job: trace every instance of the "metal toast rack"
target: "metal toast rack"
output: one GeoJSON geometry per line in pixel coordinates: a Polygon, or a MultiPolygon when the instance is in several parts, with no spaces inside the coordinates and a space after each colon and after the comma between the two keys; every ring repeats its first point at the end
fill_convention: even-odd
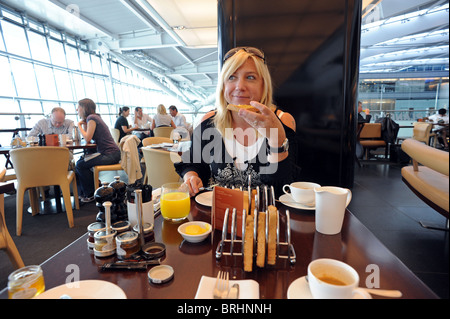
{"type": "MultiPolygon", "coordinates": [[[[227,208],[225,212],[221,239],[216,250],[216,259],[219,259],[223,256],[244,256],[244,242],[247,211],[244,209],[242,213],[242,239],[236,239],[237,227],[237,215],[236,208],[233,208],[230,215],[230,208],[227,208]],[[231,217],[231,230],[228,238],[228,225],[231,217]]],[[[254,216],[253,257],[255,257],[256,253],[258,221],[258,212],[262,211],[266,212],[265,234],[266,238],[266,250],[267,252],[268,232],[268,217],[269,219],[268,209],[269,205],[275,205],[275,195],[273,185],[269,190],[267,186],[260,187],[256,187],[254,216]]],[[[280,242],[280,214],[277,208],[276,249],[276,255],[277,259],[288,259],[291,264],[296,264],[296,255],[295,250],[291,242],[291,238],[290,215],[289,210],[286,210],[285,227],[285,241],[280,242]]],[[[249,200],[251,204],[251,187],[248,188],[249,200]]],[[[267,261],[267,253],[266,258],[267,261]]]]}

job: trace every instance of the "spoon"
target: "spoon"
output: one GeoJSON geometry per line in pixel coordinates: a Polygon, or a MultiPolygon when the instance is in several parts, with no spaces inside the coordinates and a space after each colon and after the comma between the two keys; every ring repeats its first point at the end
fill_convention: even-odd
{"type": "MultiPolygon", "coordinates": [[[[361,289],[366,291],[371,294],[385,297],[398,298],[402,297],[402,292],[398,290],[391,290],[374,288],[370,288],[358,287],[361,289]]],[[[308,276],[305,276],[306,281],[308,282],[308,276]]]]}

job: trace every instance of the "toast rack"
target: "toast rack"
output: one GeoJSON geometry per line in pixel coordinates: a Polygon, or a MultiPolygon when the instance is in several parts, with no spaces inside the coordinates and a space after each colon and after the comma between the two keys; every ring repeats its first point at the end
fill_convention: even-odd
{"type": "MultiPolygon", "coordinates": [[[[245,236],[247,211],[244,209],[242,212],[242,239],[237,239],[237,215],[236,208],[233,208],[230,215],[230,208],[227,208],[225,212],[222,230],[222,236],[217,246],[215,255],[217,260],[224,256],[244,256],[244,240],[245,236]],[[231,224],[230,235],[228,229],[231,217],[231,224]]],[[[269,217],[268,210],[269,205],[275,205],[275,197],[273,187],[269,190],[265,185],[262,194],[260,187],[256,188],[254,216],[253,257],[255,257],[256,253],[258,222],[258,211],[266,211],[265,235],[266,249],[267,252],[268,236],[269,229],[268,224],[269,217]]],[[[277,208],[276,247],[276,259],[287,259],[292,264],[296,264],[296,255],[295,250],[291,242],[291,238],[290,215],[289,210],[286,210],[285,235],[284,241],[280,241],[280,214],[277,208]]],[[[251,195],[251,191],[249,188],[249,198],[251,195]]],[[[267,253],[266,255],[266,263],[267,261],[267,253]]]]}

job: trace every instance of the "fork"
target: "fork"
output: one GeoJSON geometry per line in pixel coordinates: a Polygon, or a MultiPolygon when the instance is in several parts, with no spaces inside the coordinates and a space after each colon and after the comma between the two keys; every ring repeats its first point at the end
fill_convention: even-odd
{"type": "Polygon", "coordinates": [[[215,286],[213,291],[213,295],[214,299],[222,299],[226,298],[228,293],[229,287],[229,273],[224,271],[219,271],[216,281],[215,286]]]}

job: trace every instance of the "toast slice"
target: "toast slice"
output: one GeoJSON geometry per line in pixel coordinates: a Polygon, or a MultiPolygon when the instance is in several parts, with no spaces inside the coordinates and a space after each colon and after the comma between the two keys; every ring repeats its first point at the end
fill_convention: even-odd
{"type": "Polygon", "coordinates": [[[245,109],[252,112],[259,113],[261,112],[256,108],[250,105],[240,105],[228,104],[227,107],[227,109],[233,111],[238,112],[240,108],[241,109],[245,109]]]}
{"type": "Polygon", "coordinates": [[[277,231],[277,210],[275,206],[271,205],[270,205],[268,209],[269,218],[268,219],[268,242],[267,263],[270,265],[275,265],[276,263],[276,259],[277,231]]]}

